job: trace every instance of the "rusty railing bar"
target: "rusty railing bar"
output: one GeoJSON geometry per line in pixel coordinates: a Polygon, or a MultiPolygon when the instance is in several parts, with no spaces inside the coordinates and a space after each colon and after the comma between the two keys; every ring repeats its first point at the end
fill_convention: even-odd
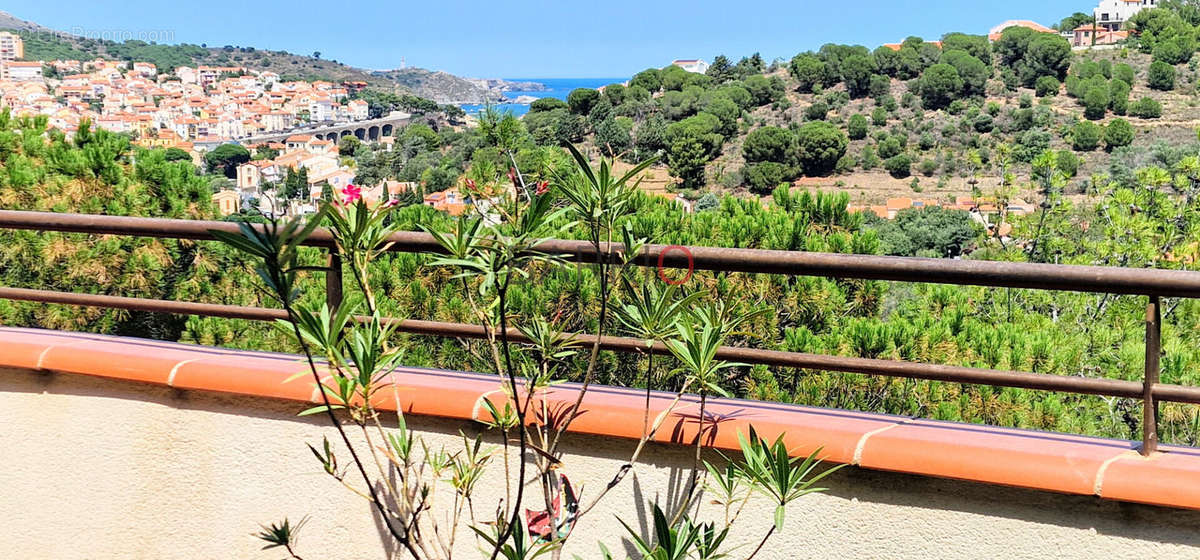
{"type": "Polygon", "coordinates": [[[1159,383],[1160,371],[1161,341],[1161,306],[1160,299],[1156,296],[1149,296],[1146,312],[1145,359],[1145,371],[1143,383],[1143,416],[1142,423],[1143,443],[1140,452],[1143,456],[1149,456],[1157,450],[1158,440],[1158,404],[1155,392],[1155,386],[1159,383]]]}
{"type": "MultiPolygon", "coordinates": [[[[1141,383],[1134,381],[1066,376],[887,360],[813,354],[724,346],[716,353],[719,359],[772,366],[873,375],[1087,394],[1137,399],[1143,399],[1200,404],[1200,387],[1141,383]]],[[[284,310],[253,307],[158,300],[16,288],[0,287],[0,298],[50,303],[269,321],[287,318],[284,310]]],[[[481,339],[485,337],[484,328],[476,325],[416,320],[399,320],[398,331],[414,334],[460,338],[481,339]]],[[[645,341],[637,338],[605,336],[600,345],[604,350],[628,353],[647,352],[645,341]]],[[[517,342],[529,342],[517,329],[510,329],[510,338],[517,342]]],[[[578,340],[586,345],[595,341],[595,335],[576,335],[578,340]]],[[[656,354],[669,354],[661,344],[651,350],[656,354]]]]}
{"type": "Polygon", "coordinates": [[[328,269],[325,273],[326,293],[326,303],[331,312],[335,310],[341,305],[343,298],[343,269],[341,256],[335,251],[330,250],[328,256],[328,269]]]}
{"type": "MultiPolygon", "coordinates": [[[[1191,271],[921,258],[819,253],[777,250],[689,247],[685,250],[665,245],[649,245],[633,260],[637,265],[651,267],[661,265],[668,268],[693,268],[702,270],[966,285],[1173,297],[1200,298],[1200,272],[1191,271]]],[[[201,240],[212,240],[209,230],[238,231],[238,224],[230,222],[184,220],[0,210],[0,228],[201,240]]],[[[566,240],[548,240],[537,247],[542,252],[574,258],[582,262],[594,262],[600,257],[588,241],[566,240]]],[[[391,237],[391,250],[403,252],[442,252],[432,236],[422,232],[398,232],[391,237]]],[[[331,232],[322,228],[314,232],[306,244],[325,247],[332,246],[331,232]]],[[[613,256],[623,248],[615,244],[601,249],[613,256]]]]}

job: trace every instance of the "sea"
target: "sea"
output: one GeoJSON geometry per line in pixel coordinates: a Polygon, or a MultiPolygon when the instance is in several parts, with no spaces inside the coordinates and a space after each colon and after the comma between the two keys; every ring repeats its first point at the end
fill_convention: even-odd
{"type": "MultiPolygon", "coordinates": [[[[539,98],[554,97],[565,101],[571,91],[578,88],[588,88],[595,89],[606,85],[628,81],[628,77],[621,78],[555,78],[551,79],[535,78],[505,78],[506,81],[519,82],[533,82],[542,84],[547,87],[545,91],[511,91],[504,94],[507,99],[515,99],[521,96],[530,96],[539,98]]],[[[529,104],[499,103],[491,105],[494,109],[501,112],[510,111],[518,117],[528,112],[529,104]]],[[[469,114],[475,115],[484,109],[485,105],[477,104],[465,104],[460,106],[469,114]]]]}

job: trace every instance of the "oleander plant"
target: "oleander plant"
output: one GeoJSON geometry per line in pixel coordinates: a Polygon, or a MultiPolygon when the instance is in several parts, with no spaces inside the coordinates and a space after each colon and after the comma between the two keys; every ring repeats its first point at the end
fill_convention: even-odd
{"type": "MultiPolygon", "coordinates": [[[[562,558],[566,542],[579,540],[605,559],[614,557],[595,536],[574,532],[579,522],[636,468],[648,442],[666,426],[686,393],[700,396],[694,460],[676,500],[646,503],[654,519],[649,535],[625,525],[629,548],[645,559],[717,559],[733,554],[731,532],[753,494],[775,504],[774,522],[754,547],[737,553],[752,559],[783,526],[786,508],[804,495],[824,490],[815,484],[837,468],[822,469],[818,450],[807,456],[792,457],[781,435],[771,442],[753,431],[740,435],[741,455],[734,458],[702,454],[704,433],[714,427],[704,408],[710,395],[729,396],[722,383],[740,364],[717,359],[717,349],[743,334],[743,326],[765,312],[763,306],[733,307],[719,297],[667,283],[639,282],[631,262],[648,240],[636,236],[629,224],[639,191],[634,180],[651,160],[618,175],[605,159],[596,166],[572,147],[574,165],[540,180],[524,177],[513,164],[506,180],[466,182],[472,198],[490,201],[442,228],[425,227],[439,245],[430,265],[446,269],[483,333],[482,340],[460,342],[496,375],[497,390],[482,400],[481,430],[453,449],[434,445],[408,426],[389,373],[406,359],[396,317],[385,316],[370,265],[389,249],[389,238],[401,228],[391,203],[370,205],[353,186],[311,216],[240,225],[240,233],[212,232],[223,242],[249,256],[261,286],[287,313],[278,325],[303,352],[313,384],[320,387],[321,403],[299,414],[325,416],[337,436],[308,444],[321,470],[370,504],[399,557],[425,560],[453,558],[467,548],[488,559],[562,558]],[[602,337],[618,331],[644,340],[646,404],[640,440],[611,478],[595,481],[575,480],[563,448],[573,421],[586,412],[583,399],[599,380],[602,337]],[[584,265],[600,286],[588,304],[596,311],[585,343],[579,333],[564,332],[562,317],[530,317],[514,310],[514,294],[552,269],[584,265]],[[333,233],[333,254],[343,263],[348,281],[342,301],[332,306],[304,292],[319,284],[301,280],[310,273],[332,273],[332,268],[314,265],[300,245],[322,225],[333,233]],[[539,250],[541,244],[570,230],[582,230],[597,259],[577,262],[539,250]],[[580,383],[573,405],[560,412],[547,410],[541,395],[568,378],[580,383]],[[475,503],[480,484],[503,484],[503,498],[495,510],[475,503]],[[671,387],[676,395],[666,408],[651,417],[651,389],[671,387]],[[656,364],[654,349],[671,354],[656,364]]],[[[298,559],[303,552],[297,540],[307,518],[264,525],[256,537],[298,559]]]]}

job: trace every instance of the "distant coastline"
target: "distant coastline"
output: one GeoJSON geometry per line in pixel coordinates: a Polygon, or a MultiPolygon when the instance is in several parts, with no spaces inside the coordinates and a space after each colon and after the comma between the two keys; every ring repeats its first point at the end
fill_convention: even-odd
{"type": "MultiPolygon", "coordinates": [[[[505,78],[505,82],[522,83],[533,83],[542,85],[545,89],[539,90],[520,90],[504,91],[503,96],[513,102],[507,103],[492,104],[493,108],[501,112],[510,111],[515,115],[520,116],[528,112],[530,106],[526,103],[520,103],[516,100],[529,101],[539,98],[551,97],[564,100],[571,91],[578,88],[589,88],[593,89],[614,83],[622,83],[629,80],[629,76],[616,78],[505,78]]],[[[483,110],[484,104],[462,104],[461,107],[469,114],[476,114],[483,110]]]]}

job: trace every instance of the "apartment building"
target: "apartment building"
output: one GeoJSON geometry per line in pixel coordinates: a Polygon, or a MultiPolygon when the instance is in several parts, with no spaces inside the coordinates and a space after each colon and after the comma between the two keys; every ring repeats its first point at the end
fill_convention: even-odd
{"type": "Polygon", "coordinates": [[[17,82],[43,81],[43,66],[41,62],[33,62],[11,61],[6,60],[2,62],[3,68],[2,74],[5,79],[17,82]]]}
{"type": "Polygon", "coordinates": [[[19,35],[9,32],[0,32],[0,61],[11,61],[24,58],[24,50],[23,41],[19,35]]]}

